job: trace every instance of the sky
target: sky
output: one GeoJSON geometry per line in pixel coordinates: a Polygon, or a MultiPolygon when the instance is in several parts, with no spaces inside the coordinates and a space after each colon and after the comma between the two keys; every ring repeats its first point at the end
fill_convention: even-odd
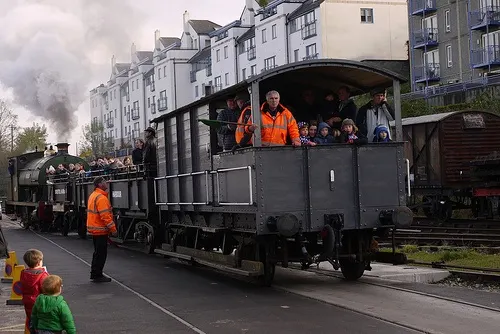
{"type": "Polygon", "coordinates": [[[152,51],[154,46],[154,30],[159,29],[162,36],[181,37],[183,25],[183,14],[187,9],[190,19],[208,19],[223,26],[239,18],[245,6],[245,0],[105,0],[12,0],[0,2],[0,26],[6,27],[0,37],[0,98],[6,100],[18,116],[20,127],[30,126],[34,122],[45,124],[49,130],[48,142],[54,144],[60,141],[67,141],[71,144],[70,153],[76,154],[77,142],[81,140],[83,126],[90,122],[89,90],[110,79],[111,58],[114,54],[119,62],[130,62],[130,48],[132,43],[136,44],[138,50],[152,51]]]}

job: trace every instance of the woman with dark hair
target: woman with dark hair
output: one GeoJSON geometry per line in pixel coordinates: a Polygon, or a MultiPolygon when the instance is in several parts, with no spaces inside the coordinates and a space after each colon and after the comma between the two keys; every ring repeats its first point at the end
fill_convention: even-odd
{"type": "Polygon", "coordinates": [[[137,139],[135,143],[135,148],[132,152],[132,162],[134,165],[138,165],[142,164],[143,160],[143,155],[144,141],[141,139],[137,139]]]}

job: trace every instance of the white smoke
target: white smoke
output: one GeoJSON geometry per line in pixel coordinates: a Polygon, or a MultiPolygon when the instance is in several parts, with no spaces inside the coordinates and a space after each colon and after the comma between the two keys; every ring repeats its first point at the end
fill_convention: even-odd
{"type": "Polygon", "coordinates": [[[127,49],[144,21],[144,15],[128,5],[126,0],[10,0],[0,2],[0,25],[3,31],[0,35],[0,82],[5,86],[12,89],[15,103],[29,110],[33,115],[41,117],[50,124],[61,141],[67,140],[77,125],[75,111],[85,101],[90,83],[96,70],[96,57],[108,56],[122,52],[127,49]]]}

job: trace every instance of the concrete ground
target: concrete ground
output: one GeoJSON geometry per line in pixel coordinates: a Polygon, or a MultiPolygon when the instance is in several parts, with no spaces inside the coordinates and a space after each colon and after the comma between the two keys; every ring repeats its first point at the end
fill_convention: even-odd
{"type": "MultiPolygon", "coordinates": [[[[2,221],[2,226],[11,250],[15,250],[20,258],[27,248],[37,248],[43,251],[45,256],[44,262],[49,272],[60,275],[64,281],[64,295],[73,312],[79,333],[288,333],[416,333],[420,332],[465,333],[495,332],[500,322],[500,313],[475,307],[383,287],[350,282],[313,273],[283,269],[277,270],[275,288],[261,288],[249,282],[205,269],[193,267],[155,256],[149,256],[141,253],[110,247],[105,272],[116,280],[112,283],[98,284],[89,282],[89,263],[93,253],[91,241],[57,235],[37,235],[29,231],[19,229],[15,223],[2,221]]],[[[1,285],[2,289],[0,304],[0,332],[21,331],[24,318],[22,307],[5,306],[5,285],[1,285]]],[[[383,281],[404,288],[411,288],[431,285],[390,281],[383,281]]],[[[483,295],[486,301],[500,300],[500,294],[483,295]]],[[[446,292],[462,299],[461,289],[450,289],[446,292]]]]}

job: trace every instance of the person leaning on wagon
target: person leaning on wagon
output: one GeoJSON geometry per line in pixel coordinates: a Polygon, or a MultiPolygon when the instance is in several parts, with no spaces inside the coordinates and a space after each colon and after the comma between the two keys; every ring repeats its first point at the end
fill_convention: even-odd
{"type": "Polygon", "coordinates": [[[108,237],[110,234],[116,236],[117,230],[113,218],[113,214],[111,204],[108,198],[108,186],[106,181],[101,175],[94,179],[94,185],[95,189],[89,198],[87,208],[87,230],[92,236],[93,240],[94,250],[91,267],[91,274],[90,279],[94,282],[111,282],[110,278],[103,275],[103,270],[107,256],[107,251],[108,237]]]}
{"type": "Polygon", "coordinates": [[[132,162],[134,165],[138,165],[142,164],[143,159],[143,155],[144,141],[141,139],[137,139],[135,143],[135,147],[133,151],[132,152],[132,162]]]}
{"type": "MultiPolygon", "coordinates": [[[[287,144],[287,137],[290,137],[293,146],[297,147],[301,146],[300,136],[297,123],[290,111],[280,103],[280,94],[276,91],[269,91],[266,95],[267,102],[263,103],[260,109],[261,113],[261,140],[262,146],[279,146],[287,144]]],[[[252,134],[255,130],[256,126],[252,124],[252,117],[250,117],[246,123],[245,130],[245,134],[252,134]]]]}
{"type": "Polygon", "coordinates": [[[149,176],[154,177],[156,176],[156,165],[157,161],[156,150],[155,136],[156,132],[152,127],[148,127],[145,131],[145,142],[143,152],[143,163],[145,167],[146,172],[149,176]]]}
{"type": "Polygon", "coordinates": [[[338,125],[338,123],[346,119],[352,119],[352,120],[356,119],[357,106],[352,98],[350,97],[351,93],[349,87],[345,86],[341,86],[338,91],[339,103],[338,101],[339,114],[338,118],[334,119],[334,123],[338,125]]]}
{"type": "MultiPolygon", "coordinates": [[[[234,99],[238,106],[241,111],[237,123],[242,124],[247,124],[251,116],[251,108],[250,99],[249,95],[244,93],[236,95],[234,99]]],[[[245,125],[237,125],[235,135],[235,140],[236,146],[233,147],[233,150],[240,147],[251,146],[252,142],[251,134],[245,134],[245,125]]]]}
{"type": "Polygon", "coordinates": [[[386,101],[386,89],[376,89],[371,91],[372,100],[359,109],[356,120],[356,124],[359,128],[359,131],[365,136],[373,136],[378,125],[382,125],[389,129],[390,127],[390,121],[394,121],[394,111],[388,104],[386,101]]]}
{"type": "MultiPolygon", "coordinates": [[[[220,127],[217,131],[222,140],[223,151],[229,151],[236,145],[235,134],[236,129],[236,125],[232,124],[227,124],[220,127]]],[[[240,114],[240,110],[237,105],[235,99],[231,98],[226,99],[227,108],[220,112],[217,118],[218,121],[232,122],[233,123],[237,122],[238,118],[240,114]]]]}

